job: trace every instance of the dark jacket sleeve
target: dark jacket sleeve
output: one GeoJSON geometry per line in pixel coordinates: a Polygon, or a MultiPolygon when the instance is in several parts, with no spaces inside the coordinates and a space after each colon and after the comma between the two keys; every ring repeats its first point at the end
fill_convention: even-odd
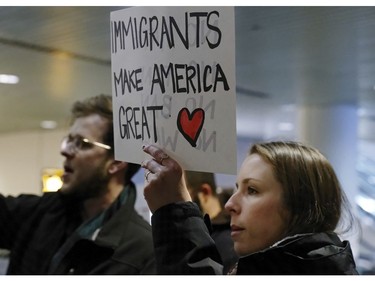
{"type": "Polygon", "coordinates": [[[190,202],[182,202],[167,205],[157,210],[152,217],[152,227],[155,251],[157,270],[159,274],[222,274],[223,266],[222,267],[220,256],[204,222],[200,211],[194,203],[190,202]]]}
{"type": "Polygon", "coordinates": [[[40,197],[32,195],[22,195],[15,197],[10,196],[6,197],[0,194],[0,248],[7,249],[11,250],[13,243],[14,238],[16,237],[21,225],[32,213],[35,209],[36,205],[40,202],[40,197]]]}

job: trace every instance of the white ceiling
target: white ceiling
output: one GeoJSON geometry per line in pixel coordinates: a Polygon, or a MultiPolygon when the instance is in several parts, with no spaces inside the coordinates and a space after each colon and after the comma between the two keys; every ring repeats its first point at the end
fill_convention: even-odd
{"type": "MultiPolygon", "coordinates": [[[[375,117],[375,7],[236,7],[236,62],[238,118],[238,133],[257,138],[264,136],[264,128],[272,127],[269,122],[279,122],[278,113],[286,120],[291,118],[293,109],[303,104],[353,104],[361,108],[360,122],[373,125],[375,117]]],[[[0,73],[17,74],[20,78],[20,83],[15,85],[0,84],[0,134],[24,130],[38,130],[42,120],[56,120],[60,126],[65,126],[71,105],[75,100],[101,93],[111,94],[110,71],[110,41],[109,26],[110,12],[126,7],[13,7],[0,7],[0,73]]]]}

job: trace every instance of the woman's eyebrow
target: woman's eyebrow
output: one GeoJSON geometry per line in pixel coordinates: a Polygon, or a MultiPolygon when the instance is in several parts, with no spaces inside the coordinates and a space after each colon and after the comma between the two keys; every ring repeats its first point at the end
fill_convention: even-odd
{"type": "Polygon", "coordinates": [[[250,177],[243,179],[242,183],[247,184],[245,183],[254,182],[252,181],[256,182],[260,182],[263,180],[252,178],[253,177],[250,177]]]}
{"type": "MultiPolygon", "coordinates": [[[[243,179],[241,182],[241,184],[248,184],[248,183],[253,181],[256,182],[262,182],[262,180],[253,178],[251,177],[250,177],[243,179]]],[[[236,181],[235,185],[238,190],[239,185],[238,181],[237,183],[236,181]]]]}

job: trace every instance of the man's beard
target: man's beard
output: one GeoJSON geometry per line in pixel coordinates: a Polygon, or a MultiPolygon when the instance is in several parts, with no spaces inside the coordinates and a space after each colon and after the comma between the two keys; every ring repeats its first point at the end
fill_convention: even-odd
{"type": "Polygon", "coordinates": [[[61,189],[62,193],[72,199],[80,200],[84,200],[92,198],[99,197],[106,192],[108,188],[109,176],[108,172],[105,168],[105,165],[102,165],[102,167],[98,168],[96,174],[88,179],[80,182],[76,185],[71,187],[67,190],[61,189]]]}

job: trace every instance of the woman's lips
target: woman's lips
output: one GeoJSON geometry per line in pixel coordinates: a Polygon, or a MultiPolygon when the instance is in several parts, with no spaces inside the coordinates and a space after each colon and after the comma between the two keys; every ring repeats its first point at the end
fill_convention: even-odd
{"type": "Polygon", "coordinates": [[[233,237],[239,235],[244,229],[244,228],[234,225],[231,225],[231,236],[233,237]]]}

